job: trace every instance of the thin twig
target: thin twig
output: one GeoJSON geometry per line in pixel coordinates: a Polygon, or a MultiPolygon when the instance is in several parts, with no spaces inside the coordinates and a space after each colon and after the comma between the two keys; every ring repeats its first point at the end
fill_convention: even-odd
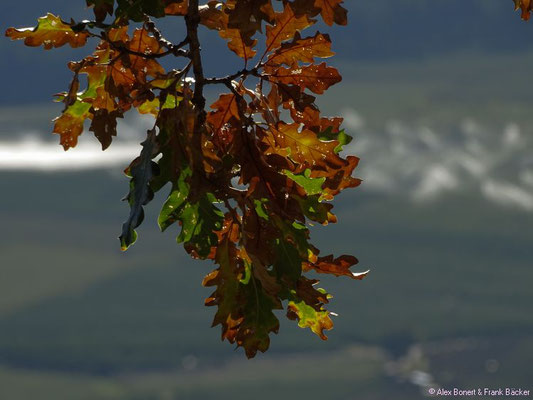
{"type": "Polygon", "coordinates": [[[250,75],[260,77],[259,70],[262,66],[262,65],[255,67],[251,69],[243,69],[233,74],[224,77],[216,78],[206,78],[204,81],[205,84],[224,84],[226,85],[237,78],[242,77],[243,79],[250,75]]]}

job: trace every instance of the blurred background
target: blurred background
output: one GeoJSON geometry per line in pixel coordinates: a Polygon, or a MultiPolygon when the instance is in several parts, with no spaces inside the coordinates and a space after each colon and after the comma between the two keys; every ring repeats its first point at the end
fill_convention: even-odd
{"type": "MultiPolygon", "coordinates": [[[[51,103],[51,95],[67,89],[71,76],[65,62],[80,59],[91,49],[43,51],[0,39],[2,88],[0,107],[0,400],[179,399],[422,399],[430,388],[533,388],[533,127],[532,118],[533,22],[522,22],[509,0],[348,0],[350,26],[330,29],[337,55],[329,62],[340,69],[344,79],[318,101],[326,115],[344,115],[346,131],[355,138],[346,152],[362,158],[356,175],[364,180],[361,187],[341,194],[335,203],[339,224],[313,228],[313,238],[325,254],[355,254],[360,260],[360,270],[372,269],[363,282],[324,278],[320,284],[335,295],[330,308],[339,314],[327,343],[280,315],[282,326],[268,353],[247,361],[242,351],[220,341],[220,327],[209,328],[215,309],[202,306],[211,289],[201,287],[202,277],[214,267],[209,262],[192,261],[174,241],[177,230],[160,235],[155,221],[163,193],[151,203],[137,243],[125,254],[120,253],[117,237],[129,208],[121,199],[129,188],[122,171],[136,154],[150,121],[134,115],[120,124],[119,137],[105,154],[94,137],[86,131],[77,148],[64,153],[52,131],[51,119],[61,111],[61,105],[51,103]]],[[[2,2],[1,29],[35,25],[36,18],[50,11],[67,19],[91,18],[84,1],[29,0],[22,2],[2,2]]],[[[216,36],[203,36],[208,75],[221,75],[240,66],[216,36]]],[[[178,38],[182,29],[167,21],[161,25],[165,35],[178,38]]]]}

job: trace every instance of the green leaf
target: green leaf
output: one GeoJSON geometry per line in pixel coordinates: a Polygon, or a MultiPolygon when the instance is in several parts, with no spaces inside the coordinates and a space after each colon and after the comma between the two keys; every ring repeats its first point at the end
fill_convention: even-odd
{"type": "Polygon", "coordinates": [[[309,252],[313,247],[309,242],[309,230],[306,226],[301,224],[297,222],[290,223],[276,216],[274,219],[276,225],[281,232],[281,239],[292,243],[299,253],[301,258],[306,259],[309,252]]]}
{"type": "Polygon", "coordinates": [[[266,220],[270,219],[269,218],[269,217],[264,207],[264,206],[268,201],[267,199],[263,198],[259,200],[258,199],[254,199],[254,206],[256,212],[258,216],[266,220]]]}
{"type": "Polygon", "coordinates": [[[302,328],[308,328],[322,339],[327,341],[327,337],[324,333],[324,330],[331,330],[333,327],[333,323],[330,317],[330,312],[323,309],[317,311],[317,310],[299,299],[289,301],[288,306],[288,312],[287,314],[290,319],[298,319],[298,325],[302,328]]]}
{"type": "Polygon", "coordinates": [[[213,203],[217,201],[212,194],[208,193],[196,203],[185,202],[179,216],[182,227],[181,232],[177,238],[178,243],[184,243],[186,250],[202,259],[207,257],[213,247],[217,246],[218,242],[218,238],[215,232],[221,230],[223,222],[224,215],[213,203]]]}
{"type": "MultiPolygon", "coordinates": [[[[302,273],[302,256],[297,249],[291,242],[284,239],[277,239],[274,249],[276,256],[276,260],[273,265],[273,270],[274,270],[279,282],[290,284],[292,287],[298,280],[302,273]]],[[[285,299],[288,292],[284,294],[285,299]]]]}
{"type": "Polygon", "coordinates": [[[278,301],[265,293],[262,289],[258,280],[253,277],[245,287],[246,305],[244,309],[244,318],[240,327],[241,332],[250,332],[245,334],[240,345],[244,347],[247,357],[252,358],[256,355],[257,351],[265,352],[269,348],[270,342],[269,334],[272,332],[277,333],[279,329],[279,321],[273,312],[274,309],[280,309],[281,305],[278,301]]]}
{"type": "Polygon", "coordinates": [[[130,205],[130,213],[128,218],[124,223],[122,229],[122,233],[120,237],[121,247],[123,251],[127,250],[137,239],[137,234],[135,230],[142,222],[144,218],[144,213],[143,206],[149,203],[153,197],[153,192],[150,187],[150,182],[154,174],[155,169],[158,166],[151,160],[154,156],[155,140],[155,130],[149,130],[147,139],[142,144],[143,147],[140,156],[133,161],[128,169],[131,177],[130,184],[130,191],[125,199],[130,205]]]}
{"type": "Polygon", "coordinates": [[[320,201],[320,195],[313,195],[303,198],[298,196],[294,196],[300,205],[300,207],[305,216],[311,220],[322,224],[326,224],[330,222],[336,222],[336,218],[330,211],[333,207],[331,204],[320,201]]]}
{"type": "Polygon", "coordinates": [[[241,284],[247,285],[250,281],[250,279],[252,275],[252,265],[250,261],[248,260],[243,260],[244,268],[244,277],[239,280],[241,284]]]}
{"type": "Polygon", "coordinates": [[[172,190],[164,204],[158,218],[159,227],[163,231],[178,220],[181,226],[181,231],[177,238],[178,243],[184,243],[186,250],[202,259],[207,257],[210,253],[212,248],[218,245],[218,238],[215,232],[222,229],[224,215],[213,203],[218,202],[212,194],[208,193],[204,194],[198,201],[191,202],[189,198],[190,190],[189,179],[193,179],[192,175],[192,171],[189,166],[185,166],[181,170],[177,181],[173,183],[172,190]]]}
{"type": "Polygon", "coordinates": [[[222,238],[221,242],[217,248],[215,260],[219,266],[216,270],[207,275],[203,282],[204,286],[217,286],[215,292],[207,299],[205,304],[209,306],[218,306],[212,325],[222,325],[222,338],[243,347],[248,358],[254,357],[258,350],[264,352],[268,349],[270,342],[269,334],[272,332],[277,333],[279,329],[279,322],[272,310],[281,308],[281,302],[266,293],[259,280],[253,273],[255,267],[246,256],[244,260],[239,251],[229,237],[231,230],[231,226],[227,226],[221,234],[222,238]]]}
{"type": "Polygon", "coordinates": [[[327,129],[317,135],[319,139],[325,141],[335,140],[339,142],[338,146],[334,150],[337,154],[341,152],[344,146],[349,144],[353,139],[350,135],[346,134],[344,129],[337,132],[333,132],[333,129],[330,125],[327,129]]]}
{"type": "Polygon", "coordinates": [[[306,169],[303,174],[294,174],[288,170],[283,171],[285,175],[305,189],[306,193],[309,195],[322,194],[322,186],[326,179],[325,177],[317,178],[310,178],[311,173],[311,169],[306,169]]]}
{"type": "Polygon", "coordinates": [[[183,168],[177,181],[173,186],[170,194],[164,204],[158,218],[158,224],[162,232],[165,231],[168,227],[181,218],[181,214],[189,193],[189,187],[187,180],[192,174],[190,167],[183,168]]]}
{"type": "MultiPolygon", "coordinates": [[[[78,63],[72,63],[69,65],[72,70],[76,71],[73,82],[78,82],[78,74],[87,74],[87,86],[83,92],[72,91],[73,103],[68,102],[69,94],[60,92],[57,96],[58,100],[66,102],[67,106],[61,115],[54,120],[55,123],[53,132],[60,135],[60,144],[67,150],[77,145],[78,137],[82,134],[85,120],[93,118],[94,110],[90,107],[98,96],[98,89],[104,87],[106,76],[106,67],[101,65],[93,66],[84,66],[83,61],[78,63]]],[[[93,126],[96,136],[102,144],[104,149],[111,143],[112,130],[107,129],[107,134],[96,128],[109,127],[116,125],[116,118],[122,115],[109,109],[105,121],[99,120],[93,126]],[[102,140],[105,136],[106,140],[102,140]]],[[[97,120],[105,113],[100,112],[97,120]]],[[[107,57],[101,61],[107,62],[107,57]]]]}

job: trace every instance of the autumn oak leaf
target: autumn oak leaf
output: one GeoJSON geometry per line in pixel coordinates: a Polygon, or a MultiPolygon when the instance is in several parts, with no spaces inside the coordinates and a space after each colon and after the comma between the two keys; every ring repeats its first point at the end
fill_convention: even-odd
{"type": "Polygon", "coordinates": [[[285,7],[283,12],[275,14],[275,24],[267,26],[266,31],[266,47],[265,54],[280,47],[281,43],[289,39],[293,38],[296,33],[308,27],[315,22],[311,20],[305,15],[298,17],[293,12],[291,7],[285,7]]]}
{"type": "Polygon", "coordinates": [[[329,35],[325,35],[317,32],[315,36],[302,39],[298,31],[294,37],[293,41],[285,43],[272,54],[267,60],[266,65],[279,65],[284,64],[291,66],[299,62],[303,62],[312,63],[315,58],[325,58],[333,56],[334,54],[331,50],[331,41],[329,35]]]}
{"type": "Polygon", "coordinates": [[[343,3],[343,0],[315,0],[315,7],[319,8],[322,17],[325,23],[330,26],[334,23],[340,25],[347,25],[347,10],[339,4],[343,3]]]}
{"type": "Polygon", "coordinates": [[[332,67],[328,67],[324,62],[318,65],[296,66],[287,68],[283,67],[279,68],[267,73],[266,77],[272,82],[298,86],[303,90],[307,89],[317,94],[321,94],[333,85],[341,81],[342,78],[336,69],[332,67]]]}
{"type": "Polygon", "coordinates": [[[48,13],[47,15],[38,19],[38,25],[34,28],[20,28],[22,29],[8,28],[4,34],[14,40],[24,39],[25,45],[33,47],[42,46],[47,50],[67,44],[74,48],[83,46],[86,44],[89,34],[83,31],[79,32],[74,32],[69,24],[62,21],[58,16],[48,13]]]}
{"type": "Polygon", "coordinates": [[[515,6],[515,11],[517,10],[521,10],[521,18],[527,21],[528,20],[530,19],[531,14],[533,7],[533,1],[529,0],[514,0],[515,6]]]}

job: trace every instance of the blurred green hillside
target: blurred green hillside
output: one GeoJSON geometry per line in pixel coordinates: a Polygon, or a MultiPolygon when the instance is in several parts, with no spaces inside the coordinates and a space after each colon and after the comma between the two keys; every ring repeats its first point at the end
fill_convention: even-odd
{"type": "MultiPolygon", "coordinates": [[[[210,328],[215,310],[202,304],[211,291],[201,286],[202,277],[215,266],[207,262],[192,261],[175,242],[177,228],[159,234],[155,220],[165,190],[150,206],[137,243],[126,253],[120,253],[117,237],[128,210],[122,199],[128,187],[119,167],[113,173],[106,170],[40,172],[0,171],[0,400],[112,400],[306,399],[409,400],[425,398],[428,387],[520,387],[533,390],[533,290],[532,212],[488,202],[475,185],[464,185],[428,201],[415,201],[403,192],[372,191],[373,176],[366,177],[362,187],[341,194],[335,204],[339,224],[313,227],[313,239],[323,253],[354,254],[360,259],[359,270],[372,269],[366,280],[324,279],[320,284],[335,295],[330,308],[339,315],[326,343],[279,315],[282,325],[268,353],[247,361],[240,350],[220,341],[220,327],[210,328]]],[[[455,137],[465,119],[475,121],[494,153],[503,146],[498,135],[510,124],[518,128],[522,138],[531,139],[533,93],[528,82],[533,62],[533,49],[526,39],[533,26],[520,21],[509,0],[412,0],[364,1],[347,0],[352,25],[333,32],[338,56],[331,61],[341,68],[344,80],[318,102],[326,114],[347,113],[347,132],[355,136],[352,150],[363,157],[358,175],[372,164],[362,150],[365,140],[385,133],[392,121],[403,122],[406,130],[431,129],[440,138],[455,137]]],[[[61,110],[57,104],[40,105],[65,87],[70,76],[64,62],[83,54],[64,49],[48,53],[3,40],[0,49],[11,56],[0,59],[0,73],[6,78],[0,101],[0,144],[31,134],[52,142],[50,119],[61,110]]],[[[50,1],[3,4],[2,27],[30,24],[47,10],[83,18],[83,2],[50,1]]],[[[522,156],[527,149],[518,147],[522,159],[509,158],[497,172],[518,181],[517,171],[532,169],[533,159],[522,156]]],[[[233,68],[220,65],[220,41],[208,41],[205,46],[214,51],[207,68],[233,68]]],[[[414,155],[408,152],[394,170],[416,169],[414,155]]],[[[381,157],[392,158],[392,146],[382,146],[381,157]]],[[[86,132],[81,142],[96,141],[86,132]]]]}
{"type": "Polygon", "coordinates": [[[343,398],[376,399],[394,394],[394,399],[416,399],[420,390],[411,381],[413,372],[424,371],[443,385],[529,385],[532,379],[530,364],[533,352],[532,283],[531,217],[480,202],[471,194],[445,196],[435,203],[418,206],[409,201],[362,193],[343,196],[337,207],[340,224],[316,228],[314,237],[325,251],[356,253],[363,268],[371,267],[373,273],[362,283],[330,278],[321,283],[336,295],[331,307],[340,315],[327,343],[283,320],[280,334],[273,338],[270,354],[245,362],[242,353],[219,341],[219,328],[209,329],[213,311],[202,304],[209,291],[199,284],[212,265],[188,259],[169,234],[161,235],[154,229],[154,209],[147,218],[138,243],[126,254],[119,254],[115,238],[124,209],[118,201],[123,190],[119,181],[104,172],[43,175],[3,174],[4,202],[0,216],[5,228],[0,247],[2,262],[0,317],[0,398],[31,399],[39,393],[40,399],[191,399],[271,397],[343,398]],[[486,370],[491,360],[496,360],[497,370],[486,370]]]}

